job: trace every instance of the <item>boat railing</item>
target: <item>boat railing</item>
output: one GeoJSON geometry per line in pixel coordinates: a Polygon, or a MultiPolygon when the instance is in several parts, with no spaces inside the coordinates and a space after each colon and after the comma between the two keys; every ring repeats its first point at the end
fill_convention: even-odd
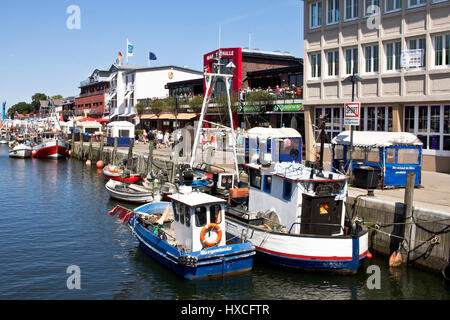
{"type": "Polygon", "coordinates": [[[293,222],[291,226],[288,233],[290,234],[292,230],[292,228],[296,225],[306,225],[304,224],[311,225],[319,225],[331,227],[339,227],[345,234],[345,230],[342,225],[338,224],[321,223],[305,222],[293,222]]]}

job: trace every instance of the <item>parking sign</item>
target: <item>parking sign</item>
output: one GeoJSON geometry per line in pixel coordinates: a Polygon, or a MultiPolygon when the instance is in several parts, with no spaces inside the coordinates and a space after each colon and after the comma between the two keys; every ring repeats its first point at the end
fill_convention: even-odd
{"type": "Polygon", "coordinates": [[[358,126],[360,122],[360,114],[361,106],[359,102],[354,102],[350,103],[345,103],[344,108],[344,126],[349,126],[347,125],[354,126],[358,126]]]}

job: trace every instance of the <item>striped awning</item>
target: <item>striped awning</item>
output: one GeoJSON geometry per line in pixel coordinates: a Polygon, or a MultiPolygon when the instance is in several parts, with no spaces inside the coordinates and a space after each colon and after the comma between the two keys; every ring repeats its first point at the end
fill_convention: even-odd
{"type": "MultiPolygon", "coordinates": [[[[154,114],[147,114],[141,115],[140,119],[143,120],[154,120],[158,119],[165,120],[174,120],[178,119],[179,120],[189,120],[193,119],[197,117],[197,114],[193,113],[180,113],[176,116],[173,114],[165,113],[167,114],[162,114],[158,116],[154,114]]],[[[139,115],[133,118],[135,119],[139,119],[139,115]]]]}

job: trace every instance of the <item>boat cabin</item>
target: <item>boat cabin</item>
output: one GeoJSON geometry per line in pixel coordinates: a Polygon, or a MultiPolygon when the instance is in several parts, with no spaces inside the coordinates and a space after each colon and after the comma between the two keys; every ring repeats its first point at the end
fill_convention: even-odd
{"type": "Polygon", "coordinates": [[[115,138],[118,138],[118,147],[128,147],[130,144],[130,139],[134,145],[135,135],[135,126],[133,123],[126,121],[115,121],[107,124],[107,146],[114,146],[114,142],[115,138]]]}
{"type": "Polygon", "coordinates": [[[343,234],[343,227],[345,220],[345,209],[344,202],[346,195],[347,177],[341,174],[316,170],[294,162],[288,163],[277,163],[266,166],[254,164],[247,164],[249,175],[249,194],[248,211],[256,224],[268,225],[272,229],[284,233],[304,235],[324,235],[331,236],[343,234]]]}
{"type": "MultiPolygon", "coordinates": [[[[368,172],[375,171],[380,175],[382,188],[392,186],[405,186],[408,173],[415,172],[415,185],[419,185],[421,181],[422,153],[422,143],[418,137],[411,133],[405,132],[384,132],[354,131],[353,136],[352,171],[355,176],[352,180],[360,187],[366,187],[367,181],[368,172]],[[360,185],[357,181],[361,181],[360,185]]],[[[333,171],[337,171],[344,172],[348,170],[350,165],[350,131],[344,131],[332,139],[332,161],[333,171]]],[[[376,189],[379,181],[376,181],[373,186],[367,186],[370,189],[376,189]]]]}
{"type": "Polygon", "coordinates": [[[282,162],[294,162],[301,163],[302,159],[302,139],[300,134],[297,130],[290,128],[270,128],[256,127],[248,130],[245,142],[245,163],[257,163],[258,161],[263,162],[277,161],[282,162]]]}
{"type": "Polygon", "coordinates": [[[211,246],[221,246],[226,245],[225,224],[225,205],[226,201],[208,194],[196,191],[192,191],[192,187],[180,186],[179,193],[168,196],[172,200],[172,205],[174,220],[174,232],[177,244],[183,247],[186,252],[200,251],[211,246]],[[206,245],[210,243],[215,245],[206,245]]]}

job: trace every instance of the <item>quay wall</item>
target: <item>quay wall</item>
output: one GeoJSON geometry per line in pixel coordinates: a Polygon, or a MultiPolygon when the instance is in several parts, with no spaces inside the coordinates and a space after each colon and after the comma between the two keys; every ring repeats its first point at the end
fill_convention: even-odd
{"type": "Polygon", "coordinates": [[[401,252],[404,264],[412,265],[419,268],[434,272],[441,272],[444,267],[449,262],[450,240],[450,213],[440,212],[422,208],[413,207],[412,219],[405,219],[405,205],[400,202],[386,202],[370,197],[364,197],[349,197],[346,204],[346,208],[351,217],[358,217],[362,218],[364,226],[368,228],[369,232],[369,250],[373,253],[378,253],[382,255],[389,256],[395,251],[402,247],[401,252]],[[411,228],[411,239],[405,239],[406,228],[411,228]],[[409,255],[407,252],[409,246],[409,255]]]}

